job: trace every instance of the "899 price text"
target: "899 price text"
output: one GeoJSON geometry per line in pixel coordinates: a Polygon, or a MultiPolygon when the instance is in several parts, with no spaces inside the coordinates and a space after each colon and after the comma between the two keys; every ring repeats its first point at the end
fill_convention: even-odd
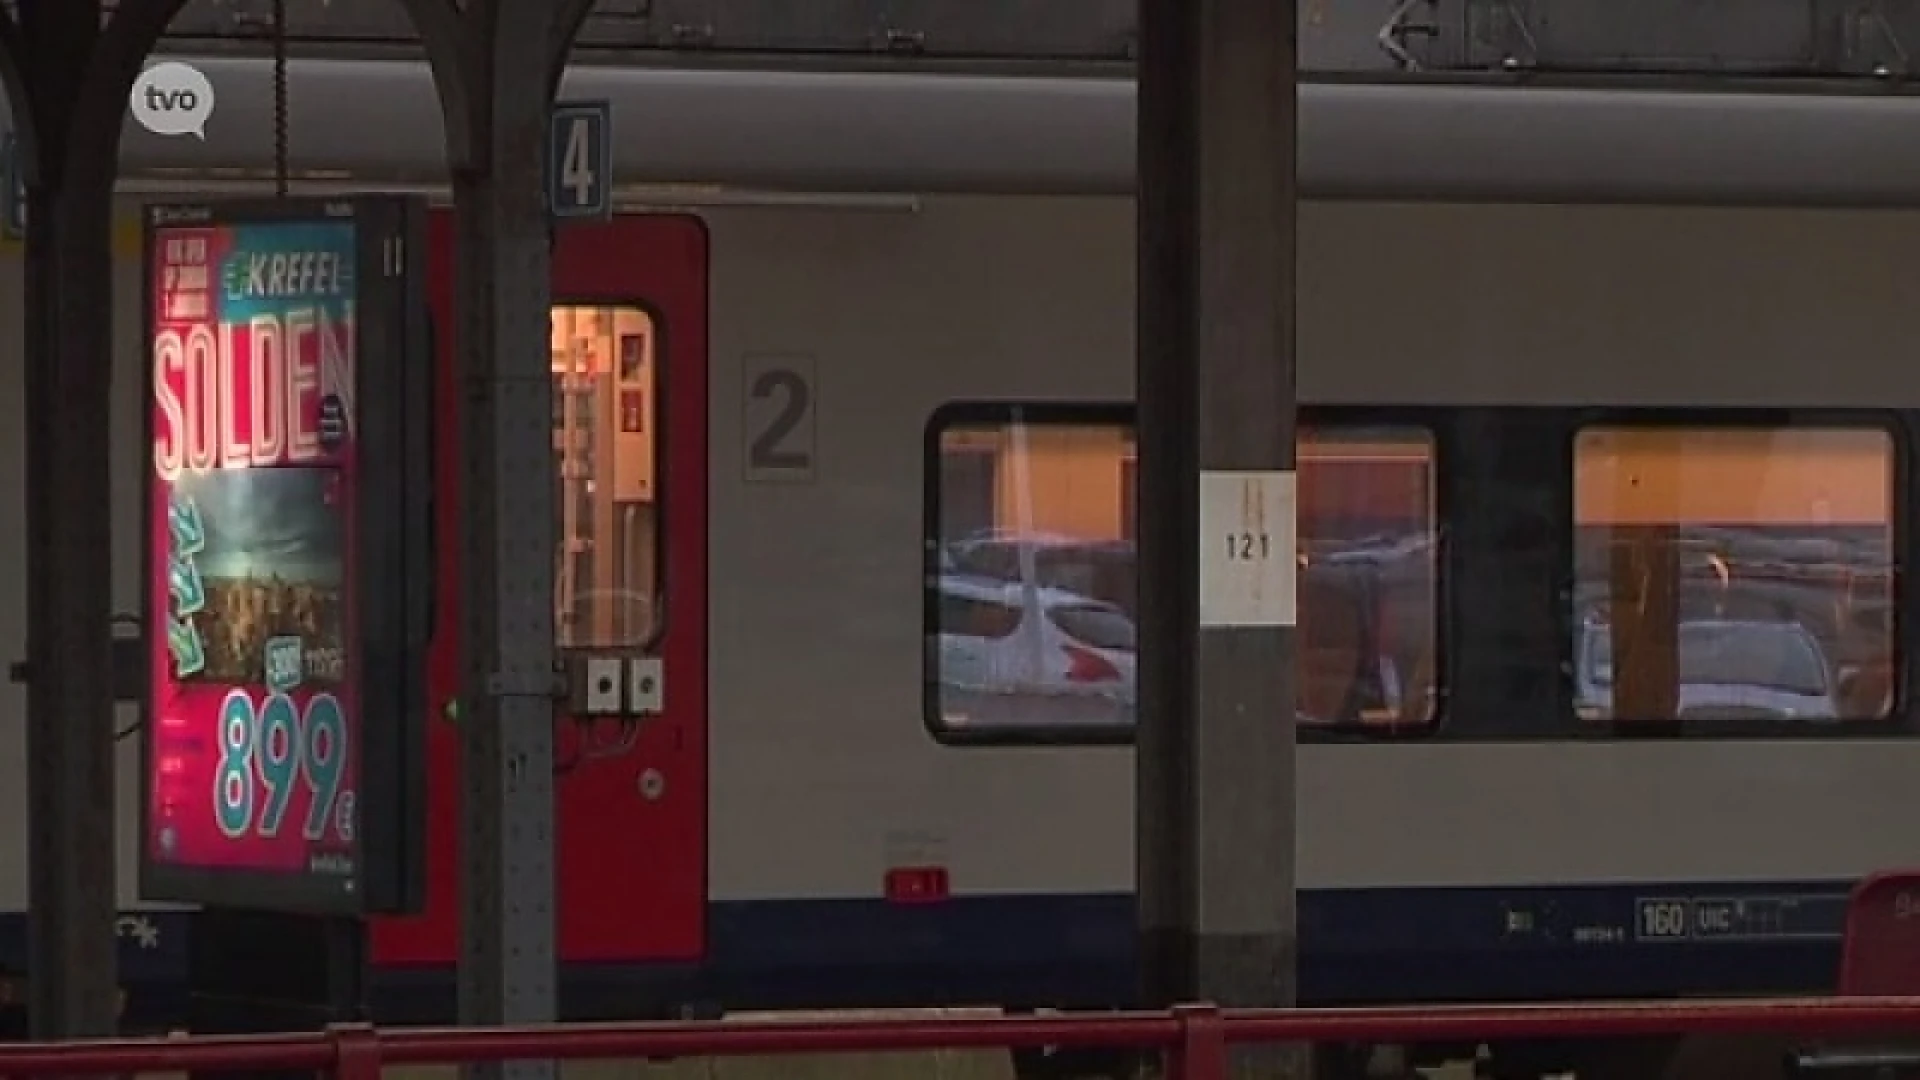
{"type": "Polygon", "coordinates": [[[301,712],[286,693],[270,693],[256,709],[251,695],[240,689],[227,694],[220,709],[220,755],[213,782],[214,817],[222,834],[231,839],[277,837],[284,826],[296,785],[304,786],[311,796],[300,832],[308,842],[326,837],[331,824],[341,840],[352,841],[354,795],[344,786],[349,734],[340,702],[330,693],[315,694],[301,712]]]}

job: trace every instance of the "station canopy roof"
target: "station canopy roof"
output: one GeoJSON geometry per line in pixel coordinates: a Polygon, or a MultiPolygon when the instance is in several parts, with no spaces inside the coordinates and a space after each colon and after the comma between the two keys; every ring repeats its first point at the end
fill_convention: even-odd
{"type": "MultiPolygon", "coordinates": [[[[1900,77],[1920,51],[1920,4],[1841,4],[1826,0],[1569,0],[1373,0],[1299,0],[1301,66],[1309,72],[1379,76],[1400,73],[1496,74],[1517,69],[1606,76],[1754,77],[1900,77]]],[[[752,54],[812,63],[922,62],[1071,68],[1129,65],[1137,48],[1138,0],[858,0],[828,4],[792,0],[599,0],[581,37],[581,49],[606,60],[688,50],[752,54]]],[[[306,48],[333,49],[404,45],[415,36],[398,0],[289,0],[290,33],[306,48]]],[[[181,45],[256,45],[271,21],[271,0],[190,0],[171,30],[181,45]]]]}
{"type": "MultiPolygon", "coordinates": [[[[1920,3],[1872,5],[1815,0],[1376,0],[1300,0],[1301,186],[1308,197],[1916,206],[1920,145],[1908,136],[1920,111],[1905,59],[1920,56],[1920,3]]],[[[585,27],[563,94],[610,102],[621,120],[614,169],[631,204],[685,198],[687,185],[752,191],[1120,194],[1132,191],[1136,159],[1134,86],[1138,0],[600,0],[585,27]]],[[[442,183],[438,100],[400,0],[287,0],[293,46],[291,167],[298,177],[347,185],[442,183]]],[[[148,135],[129,120],[122,141],[122,177],[161,186],[256,185],[274,166],[269,0],[189,0],[161,48],[190,58],[227,88],[207,143],[148,135]]]]}

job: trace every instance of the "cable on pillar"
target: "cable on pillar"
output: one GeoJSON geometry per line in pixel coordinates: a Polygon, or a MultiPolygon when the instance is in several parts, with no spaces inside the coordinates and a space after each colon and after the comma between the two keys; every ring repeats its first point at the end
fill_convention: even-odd
{"type": "Polygon", "coordinates": [[[272,0],[272,37],[275,181],[276,197],[286,199],[289,193],[289,146],[287,52],[288,39],[286,22],[287,10],[286,0],[272,0]]]}

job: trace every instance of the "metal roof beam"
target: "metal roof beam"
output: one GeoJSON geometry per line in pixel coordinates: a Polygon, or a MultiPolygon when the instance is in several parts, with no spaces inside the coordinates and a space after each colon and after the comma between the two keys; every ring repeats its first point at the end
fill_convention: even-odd
{"type": "MultiPolygon", "coordinates": [[[[1920,38],[1919,0],[1300,0],[1299,49],[1302,70],[1317,73],[1540,70],[1617,74],[1905,76],[1920,38]]],[[[1138,31],[1137,0],[840,0],[830,3],[784,0],[598,0],[578,40],[584,54],[749,54],[811,58],[829,63],[882,60],[1082,65],[1132,63],[1138,31]]],[[[416,42],[413,28],[393,0],[330,0],[293,5],[290,37],[318,47],[416,42]]],[[[170,29],[171,39],[231,44],[263,40],[270,25],[270,0],[192,0],[170,29]]]]}
{"type": "MultiPolygon", "coordinates": [[[[1130,56],[1136,19],[1133,0],[1063,0],[1037,5],[1021,0],[845,0],[835,3],[792,3],[787,0],[598,0],[577,42],[581,48],[743,52],[967,56],[1069,59],[1123,59],[1130,56]]],[[[290,36],[309,42],[351,43],[415,41],[417,36],[398,5],[388,0],[329,0],[324,4],[299,4],[290,21],[290,36]]],[[[194,0],[171,27],[173,38],[240,40],[262,36],[270,25],[269,0],[194,0]]]]}
{"type": "MultiPolygon", "coordinates": [[[[1136,0],[949,0],[839,0],[829,3],[782,0],[598,0],[584,25],[577,47],[585,53],[645,52],[785,55],[839,58],[1089,64],[1129,63],[1134,59],[1138,23],[1136,0]]],[[[1301,0],[1299,48],[1305,70],[1386,72],[1395,66],[1376,41],[1389,5],[1340,0],[1301,0]]],[[[389,0],[330,0],[292,5],[288,35],[297,42],[317,46],[413,43],[418,37],[398,5],[389,0]]],[[[192,0],[168,32],[173,42],[219,42],[224,46],[264,41],[270,24],[270,0],[192,0]]]]}

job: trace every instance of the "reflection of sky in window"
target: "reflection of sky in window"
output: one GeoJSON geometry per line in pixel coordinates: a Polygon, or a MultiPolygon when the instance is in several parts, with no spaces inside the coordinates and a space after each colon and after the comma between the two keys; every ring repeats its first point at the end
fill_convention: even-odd
{"type": "Polygon", "coordinates": [[[269,469],[219,470],[203,474],[184,473],[175,486],[179,494],[198,504],[206,534],[205,548],[194,559],[203,576],[210,578],[280,577],[283,581],[327,585],[340,582],[340,521],[335,488],[339,481],[336,469],[275,468],[269,469]]]}

